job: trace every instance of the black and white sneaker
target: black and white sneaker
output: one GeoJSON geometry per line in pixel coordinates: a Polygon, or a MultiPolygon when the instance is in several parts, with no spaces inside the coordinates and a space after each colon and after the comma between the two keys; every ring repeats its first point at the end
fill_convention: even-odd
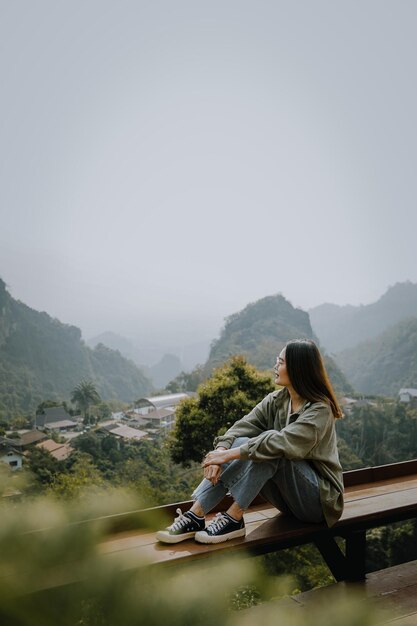
{"type": "Polygon", "coordinates": [[[196,532],[204,530],[205,526],[205,518],[196,515],[190,511],[188,511],[183,514],[180,508],[175,511],[178,515],[173,524],[165,529],[157,532],[156,537],[160,542],[172,544],[180,542],[190,538],[194,538],[196,532]]]}
{"type": "Polygon", "coordinates": [[[212,522],[207,526],[205,530],[198,531],[195,535],[195,540],[200,543],[210,544],[223,542],[232,539],[245,536],[246,532],[244,519],[236,520],[227,513],[218,513],[212,522]]]}

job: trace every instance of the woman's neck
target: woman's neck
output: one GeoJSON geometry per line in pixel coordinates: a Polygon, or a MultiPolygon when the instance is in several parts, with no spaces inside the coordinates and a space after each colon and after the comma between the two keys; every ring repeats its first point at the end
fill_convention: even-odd
{"type": "Polygon", "coordinates": [[[290,398],[292,413],[296,412],[301,408],[305,401],[305,399],[300,396],[292,387],[288,386],[287,388],[290,396],[290,398]]]}

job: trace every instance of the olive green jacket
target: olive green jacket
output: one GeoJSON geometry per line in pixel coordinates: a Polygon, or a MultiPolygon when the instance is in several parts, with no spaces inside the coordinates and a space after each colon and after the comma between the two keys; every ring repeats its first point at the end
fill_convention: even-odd
{"type": "Polygon", "coordinates": [[[343,483],[342,470],[339,460],[335,427],[335,419],[328,404],[324,402],[306,403],[299,412],[291,415],[289,424],[286,425],[290,396],[286,388],[268,394],[248,415],[237,421],[223,436],[215,438],[214,446],[230,448],[237,437],[250,437],[249,441],[240,447],[241,459],[258,462],[283,457],[291,460],[304,459],[310,462],[319,476],[320,495],[324,516],[328,526],[333,525],[340,517],[343,511],[343,483]]]}

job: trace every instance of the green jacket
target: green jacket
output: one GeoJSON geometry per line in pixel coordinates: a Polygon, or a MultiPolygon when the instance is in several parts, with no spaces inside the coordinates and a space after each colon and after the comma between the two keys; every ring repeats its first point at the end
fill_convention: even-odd
{"type": "Polygon", "coordinates": [[[324,515],[328,526],[332,526],[340,517],[343,511],[343,481],[342,470],[339,460],[335,427],[335,419],[329,406],[324,402],[306,403],[299,412],[291,415],[290,422],[286,427],[288,408],[290,397],[287,388],[268,394],[248,415],[237,421],[223,436],[215,438],[214,446],[230,448],[237,437],[250,437],[249,441],[240,447],[241,459],[259,462],[281,457],[289,459],[307,459],[312,465],[319,476],[320,496],[324,515]]]}

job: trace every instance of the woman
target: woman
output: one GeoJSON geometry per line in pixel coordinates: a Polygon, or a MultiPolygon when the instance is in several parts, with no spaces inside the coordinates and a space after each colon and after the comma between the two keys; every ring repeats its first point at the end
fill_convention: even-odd
{"type": "Polygon", "coordinates": [[[269,394],[246,416],[236,422],[223,436],[217,437],[214,443],[215,449],[207,454],[204,460],[204,478],[193,494],[194,502],[190,510],[183,514],[178,510],[179,516],[170,527],[157,533],[157,539],[165,543],[176,543],[192,537],[200,543],[217,543],[245,535],[244,512],[258,493],[282,512],[308,522],[326,522],[329,527],[338,520],[343,510],[343,482],[336,441],[335,422],[342,414],[324,366],[322,357],[315,343],[309,340],[289,341],[279,356],[275,367],[276,383],[283,388],[269,394]],[[234,500],[226,512],[218,514],[206,528],[204,516],[219,503],[228,491],[234,500]]]}

